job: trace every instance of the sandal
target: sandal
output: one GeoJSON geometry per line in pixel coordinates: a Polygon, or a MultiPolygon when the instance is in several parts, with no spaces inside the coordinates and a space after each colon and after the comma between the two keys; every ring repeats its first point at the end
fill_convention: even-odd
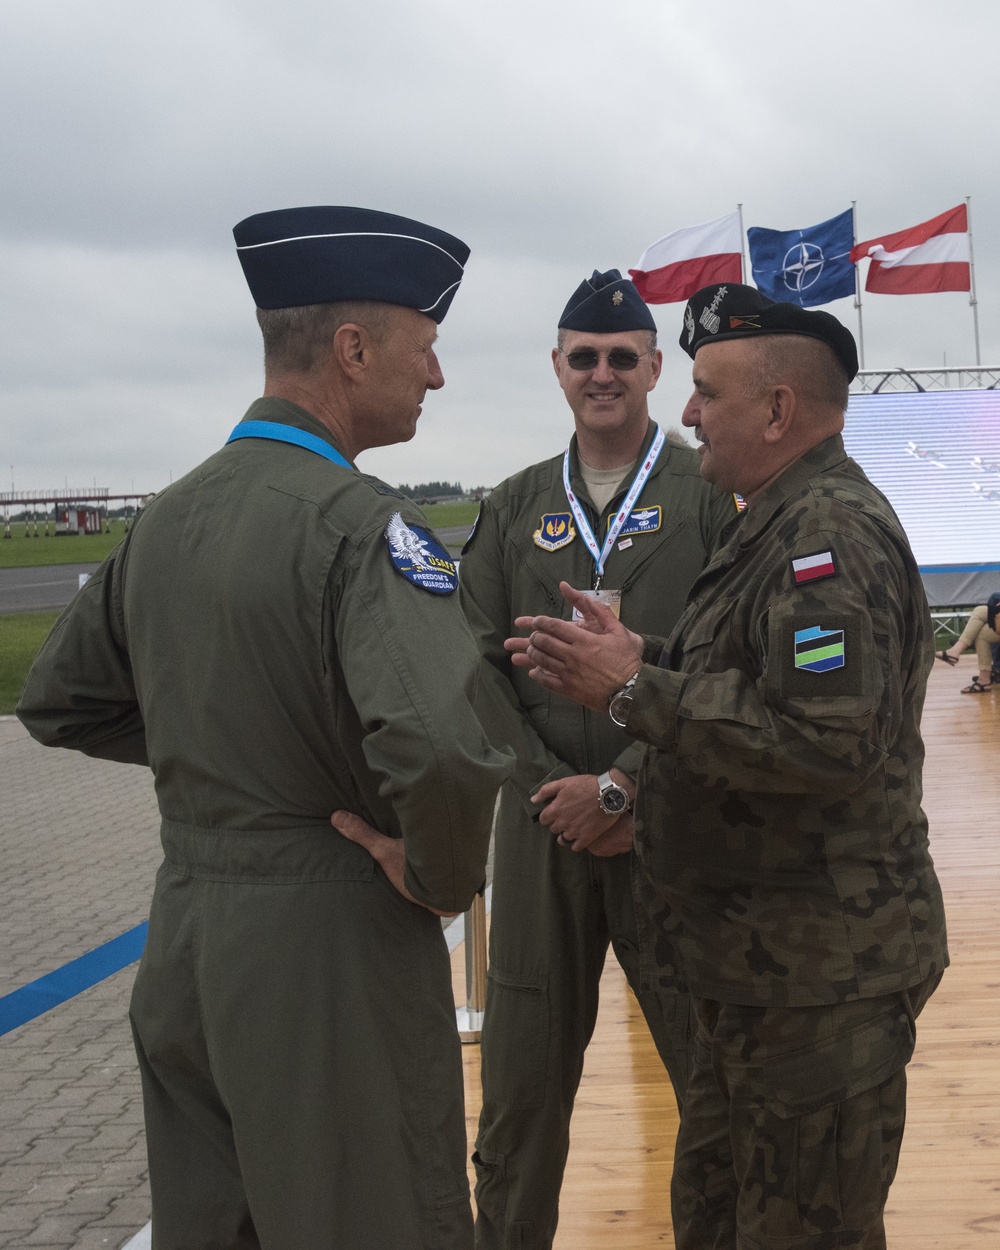
{"type": "Polygon", "coordinates": [[[944,650],[935,653],[936,658],[943,661],[950,666],[955,666],[958,662],[957,658],[952,657],[944,650]]]}
{"type": "Polygon", "coordinates": [[[992,690],[992,683],[983,684],[978,679],[974,679],[970,685],[961,689],[961,693],[979,694],[988,693],[992,690]]]}

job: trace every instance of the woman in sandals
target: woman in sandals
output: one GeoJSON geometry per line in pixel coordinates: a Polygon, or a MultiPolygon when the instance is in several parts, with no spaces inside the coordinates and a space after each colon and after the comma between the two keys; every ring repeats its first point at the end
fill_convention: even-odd
{"type": "Polygon", "coordinates": [[[992,688],[991,677],[992,658],[990,646],[1000,641],[997,623],[997,614],[1000,607],[1000,593],[993,593],[985,604],[974,609],[960,637],[949,649],[936,652],[937,658],[953,666],[965,650],[974,643],[979,664],[979,675],[969,686],[962,688],[962,693],[980,694],[989,692],[992,688]]]}

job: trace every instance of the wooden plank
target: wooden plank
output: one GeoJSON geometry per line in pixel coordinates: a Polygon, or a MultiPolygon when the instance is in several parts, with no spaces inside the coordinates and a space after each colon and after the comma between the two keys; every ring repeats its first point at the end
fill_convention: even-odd
{"type": "MultiPolygon", "coordinates": [[[[958,690],[976,675],[975,657],[964,657],[956,669],[938,663],[930,678],[923,723],[927,752],[924,805],[930,819],[932,849],[946,899],[952,965],[919,1021],[917,1050],[909,1069],[908,1121],[897,1178],[890,1195],[886,1219],[889,1244],[910,1250],[983,1250],[1000,1245],[1000,693],[964,697],[958,690]]],[[[601,984],[602,1004],[575,1112],[555,1250],[641,1250],[673,1247],[669,1216],[669,1179],[678,1120],[673,1097],[636,1003],[611,956],[601,984]]],[[[470,1143],[474,1137],[481,1099],[478,1046],[463,1047],[470,1143]]],[[[464,996],[463,950],[459,947],[454,960],[457,1002],[464,996]]]]}

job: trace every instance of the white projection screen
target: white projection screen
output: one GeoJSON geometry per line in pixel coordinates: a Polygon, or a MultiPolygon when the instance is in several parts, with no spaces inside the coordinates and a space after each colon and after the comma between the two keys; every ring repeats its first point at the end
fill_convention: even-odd
{"type": "MultiPolygon", "coordinates": [[[[851,395],[844,433],[845,448],[892,504],[906,530],[926,585],[975,588],[976,592],[963,601],[982,600],[984,589],[1000,589],[1000,390],[967,390],[851,395]]],[[[947,593],[930,596],[932,603],[949,601],[947,593]]],[[[963,602],[961,597],[951,597],[950,602],[963,602]]]]}

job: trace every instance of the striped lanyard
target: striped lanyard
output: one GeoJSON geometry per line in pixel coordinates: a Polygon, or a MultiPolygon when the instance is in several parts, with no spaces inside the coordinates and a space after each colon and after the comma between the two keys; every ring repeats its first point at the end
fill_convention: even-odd
{"type": "Polygon", "coordinates": [[[588,520],[571,486],[570,477],[570,453],[568,447],[563,456],[563,480],[565,492],[578,530],[594,559],[598,589],[604,573],[605,562],[640,495],[646,481],[655,465],[665,440],[664,432],[658,429],[656,436],[625,498],[608,531],[603,547],[599,547],[588,520]]]}
{"type": "Polygon", "coordinates": [[[247,438],[265,439],[300,446],[337,464],[350,469],[355,468],[345,457],[326,441],[317,436],[297,428],[279,423],[266,421],[246,421],[240,423],[226,440],[227,444],[240,439],[247,438]]]}

